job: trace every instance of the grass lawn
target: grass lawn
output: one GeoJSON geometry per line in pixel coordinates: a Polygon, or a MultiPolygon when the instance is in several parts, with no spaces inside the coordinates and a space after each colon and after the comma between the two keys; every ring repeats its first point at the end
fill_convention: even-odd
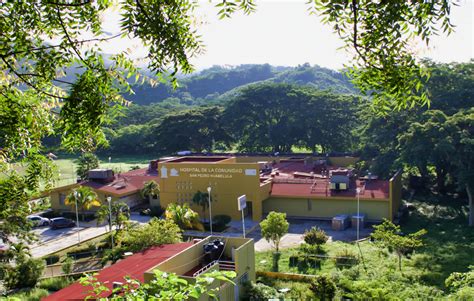
{"type": "MultiPolygon", "coordinates": [[[[141,168],[147,167],[150,160],[155,158],[147,156],[110,156],[111,159],[109,164],[109,156],[99,156],[100,164],[100,168],[110,168],[116,171],[123,172],[129,171],[133,167],[137,166],[141,168]]],[[[53,186],[58,187],[75,183],[77,178],[76,172],[77,168],[77,158],[80,156],[74,155],[58,155],[58,159],[53,160],[58,168],[58,177],[53,186]]],[[[24,169],[24,167],[18,164],[14,167],[20,171],[24,169]]]]}
{"type": "MultiPolygon", "coordinates": [[[[445,280],[452,272],[466,272],[473,263],[474,245],[474,232],[472,228],[467,227],[467,207],[460,204],[460,200],[444,197],[431,196],[429,197],[417,197],[411,202],[416,208],[402,224],[402,232],[411,233],[423,228],[429,232],[424,238],[425,245],[409,258],[404,258],[402,262],[402,271],[398,271],[398,262],[395,254],[377,248],[373,243],[366,241],[360,243],[360,252],[356,245],[342,242],[334,242],[326,244],[325,248],[327,255],[334,256],[346,249],[358,256],[361,251],[363,260],[351,267],[337,267],[333,259],[324,260],[319,268],[303,266],[289,267],[289,256],[298,254],[298,248],[283,249],[279,265],[279,271],[283,272],[307,274],[330,274],[336,282],[341,294],[346,297],[385,298],[396,296],[401,299],[435,297],[442,297],[446,295],[445,280]],[[364,292],[358,295],[350,292],[364,292]]],[[[256,271],[272,271],[272,252],[256,252],[256,271]]],[[[279,288],[289,285],[293,282],[264,279],[265,282],[274,287],[279,288]]],[[[297,289],[303,289],[300,293],[304,293],[304,286],[297,289]]]]}

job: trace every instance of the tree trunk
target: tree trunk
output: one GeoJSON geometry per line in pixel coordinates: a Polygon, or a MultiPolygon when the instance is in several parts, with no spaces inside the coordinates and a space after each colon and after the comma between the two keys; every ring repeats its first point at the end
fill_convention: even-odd
{"type": "Polygon", "coordinates": [[[469,218],[468,225],[472,227],[473,225],[474,227],[474,202],[471,190],[468,184],[466,184],[466,190],[468,197],[469,210],[468,217],[469,218]]]}
{"type": "Polygon", "coordinates": [[[398,254],[399,264],[399,269],[401,272],[402,268],[402,255],[400,254],[398,254]]]}

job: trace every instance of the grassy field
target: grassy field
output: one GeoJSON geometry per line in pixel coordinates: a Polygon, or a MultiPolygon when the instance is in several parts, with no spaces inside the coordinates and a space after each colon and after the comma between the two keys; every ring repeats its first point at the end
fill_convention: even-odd
{"type": "MultiPolygon", "coordinates": [[[[116,171],[124,172],[128,171],[135,166],[139,166],[140,168],[147,167],[150,160],[155,158],[144,156],[112,156],[110,162],[108,157],[99,157],[100,161],[100,168],[110,168],[116,171]]],[[[77,167],[77,156],[64,157],[66,158],[60,157],[54,161],[58,167],[59,173],[59,179],[55,182],[55,186],[58,187],[74,183],[77,177],[76,173],[77,167]]]]}
{"type": "MultiPolygon", "coordinates": [[[[395,296],[402,299],[434,297],[444,297],[448,293],[445,286],[445,279],[453,272],[466,272],[473,263],[474,245],[474,232],[472,228],[467,227],[467,207],[459,204],[459,200],[432,196],[415,198],[411,203],[415,206],[416,210],[411,212],[409,217],[402,222],[402,231],[406,233],[414,232],[422,228],[426,229],[428,233],[424,238],[425,245],[409,258],[403,258],[402,271],[398,270],[397,258],[394,253],[379,249],[373,243],[366,241],[360,243],[360,249],[354,244],[335,242],[326,244],[325,249],[328,256],[338,256],[342,250],[348,250],[357,255],[362,254],[360,262],[352,266],[337,267],[333,259],[324,259],[319,269],[306,266],[289,267],[289,257],[298,253],[298,248],[287,249],[283,251],[279,263],[279,272],[285,272],[307,274],[326,274],[335,279],[339,288],[346,292],[365,292],[358,297],[372,298],[377,297],[387,298],[395,296]]],[[[256,271],[272,271],[272,252],[256,253],[256,271]]],[[[286,281],[267,280],[268,284],[276,288],[291,287],[293,283],[286,281]]],[[[304,291],[308,284],[300,284],[294,291],[303,296],[309,292],[304,291]]],[[[299,295],[292,295],[293,299],[299,295]]]]}

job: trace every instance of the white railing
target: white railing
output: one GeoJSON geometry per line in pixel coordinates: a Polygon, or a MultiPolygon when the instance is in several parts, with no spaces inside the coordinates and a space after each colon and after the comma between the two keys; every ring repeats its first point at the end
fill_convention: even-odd
{"type": "Polygon", "coordinates": [[[218,262],[216,259],[215,261],[213,261],[208,264],[197,271],[193,274],[193,277],[196,277],[201,274],[208,270],[219,263],[218,262]]]}

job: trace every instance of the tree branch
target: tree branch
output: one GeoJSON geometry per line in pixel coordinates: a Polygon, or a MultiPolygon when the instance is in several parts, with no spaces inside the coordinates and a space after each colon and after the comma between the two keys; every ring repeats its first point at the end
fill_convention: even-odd
{"type": "MultiPolygon", "coordinates": [[[[43,77],[39,74],[31,73],[18,73],[18,75],[25,76],[30,76],[39,77],[43,77]]],[[[54,78],[55,79],[51,79],[54,81],[67,84],[71,85],[75,84],[74,83],[63,80],[58,79],[54,78]]]]}
{"type": "MultiPolygon", "coordinates": [[[[15,55],[27,52],[38,51],[50,49],[55,48],[64,47],[64,45],[60,44],[58,45],[52,45],[41,47],[33,48],[26,50],[18,51],[14,52],[12,51],[4,54],[0,54],[0,58],[5,58],[12,55],[15,55]]],[[[72,42],[75,44],[82,44],[90,42],[99,41],[99,42],[106,41],[116,38],[121,36],[121,34],[119,34],[106,38],[97,38],[78,41],[72,42]]]]}
{"type": "Polygon", "coordinates": [[[92,67],[89,63],[84,60],[77,48],[76,48],[74,43],[69,35],[69,34],[65,26],[61,16],[59,8],[57,8],[57,13],[60,24],[66,37],[69,42],[71,47],[76,54],[83,63],[90,69],[94,70],[95,68],[92,67]]]}
{"type": "Polygon", "coordinates": [[[22,74],[18,73],[13,67],[5,58],[1,57],[1,59],[7,66],[10,70],[12,72],[23,82],[27,85],[32,88],[38,92],[47,96],[59,99],[65,100],[68,99],[57,95],[51,94],[40,89],[34,85],[30,83],[27,79],[24,78],[22,74]]]}

